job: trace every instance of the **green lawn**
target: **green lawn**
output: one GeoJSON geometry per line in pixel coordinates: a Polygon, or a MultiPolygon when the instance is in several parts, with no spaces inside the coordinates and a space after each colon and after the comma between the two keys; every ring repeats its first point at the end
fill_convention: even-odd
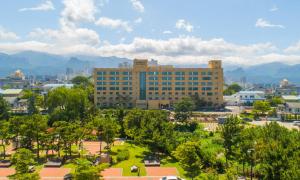
{"type": "Polygon", "coordinates": [[[145,154],[145,153],[149,153],[149,150],[145,147],[143,147],[137,146],[129,142],[127,142],[122,145],[113,146],[111,155],[112,153],[113,162],[115,162],[112,167],[117,168],[123,168],[123,176],[136,176],[139,174],[135,173],[131,173],[130,168],[134,165],[140,168],[140,176],[145,176],[146,174],[145,167],[143,161],[145,154]],[[130,155],[129,159],[121,162],[116,162],[116,157],[118,150],[124,150],[122,149],[126,149],[129,151],[130,155]]]}

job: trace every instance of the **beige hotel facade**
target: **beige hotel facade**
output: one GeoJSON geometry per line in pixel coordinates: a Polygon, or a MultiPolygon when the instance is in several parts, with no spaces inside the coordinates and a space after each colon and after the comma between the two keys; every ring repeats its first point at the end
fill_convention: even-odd
{"type": "Polygon", "coordinates": [[[170,65],[159,65],[145,59],[134,59],[133,66],[125,66],[117,68],[95,68],[93,74],[95,86],[95,94],[94,98],[95,104],[99,107],[114,107],[118,106],[129,107],[134,107],[146,109],[159,109],[170,108],[178,101],[184,97],[197,95],[214,106],[221,106],[223,103],[223,73],[222,62],[219,60],[209,60],[207,68],[176,68],[170,65]]]}

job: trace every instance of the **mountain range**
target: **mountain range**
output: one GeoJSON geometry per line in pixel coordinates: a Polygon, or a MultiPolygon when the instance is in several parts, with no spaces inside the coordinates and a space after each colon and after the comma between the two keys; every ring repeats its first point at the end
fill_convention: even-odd
{"type": "MultiPolygon", "coordinates": [[[[127,62],[131,63],[130,59],[115,57],[88,56],[80,55],[68,56],[56,55],[31,51],[26,51],[18,53],[9,55],[10,54],[0,53],[0,77],[5,77],[17,69],[21,69],[26,75],[50,75],[65,74],[67,68],[70,68],[77,72],[88,70],[90,70],[94,67],[117,67],[121,63],[127,62]]],[[[300,83],[300,64],[292,65],[288,65],[283,63],[276,62],[272,63],[262,64],[245,67],[224,64],[224,73],[226,81],[239,81],[243,78],[252,83],[278,83],[281,79],[286,78],[292,82],[296,83],[300,83]]],[[[199,65],[192,65],[192,67],[199,67],[199,65]]],[[[180,65],[174,65],[180,68],[180,65]]]]}

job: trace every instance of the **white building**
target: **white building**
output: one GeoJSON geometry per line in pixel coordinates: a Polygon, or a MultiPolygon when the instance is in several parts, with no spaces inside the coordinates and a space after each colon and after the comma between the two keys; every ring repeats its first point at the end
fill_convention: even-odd
{"type": "Polygon", "coordinates": [[[43,87],[43,92],[46,93],[47,93],[51,90],[61,87],[71,88],[75,85],[71,84],[45,84],[43,87]]]}
{"type": "Polygon", "coordinates": [[[224,100],[227,105],[235,106],[248,104],[252,104],[256,101],[263,100],[267,99],[265,97],[265,92],[261,91],[241,91],[237,93],[230,96],[224,96],[224,100]]]}

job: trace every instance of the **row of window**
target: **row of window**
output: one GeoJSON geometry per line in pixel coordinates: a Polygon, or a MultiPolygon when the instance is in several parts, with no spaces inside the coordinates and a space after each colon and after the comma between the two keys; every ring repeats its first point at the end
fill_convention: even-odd
{"type": "Polygon", "coordinates": [[[132,82],[115,82],[117,81],[107,82],[100,81],[96,83],[98,84],[96,85],[132,85],[132,82]]]}
{"type": "MultiPolygon", "coordinates": [[[[105,95],[109,94],[110,95],[115,95],[113,94],[120,95],[118,94],[128,95],[132,95],[132,92],[126,93],[128,92],[121,92],[123,93],[117,92],[112,92],[106,93],[108,92],[102,92],[101,94],[105,95]]],[[[211,96],[214,94],[211,92],[202,92],[201,95],[206,96],[204,95],[211,96]]],[[[150,92],[149,91],[148,96],[155,95],[159,95],[159,93],[157,92],[150,92]]],[[[163,92],[160,94],[165,95],[167,95],[172,96],[172,92],[163,92]]],[[[198,95],[198,92],[188,92],[187,94],[190,95],[190,96],[193,95],[198,95]]],[[[183,95],[187,95],[186,94],[185,92],[180,93],[176,92],[175,93],[174,95],[179,95],[179,94],[183,95]]],[[[218,95],[217,91],[216,93],[215,91],[215,95],[218,95]]],[[[97,94],[100,94],[100,92],[97,92],[97,94]]]]}
{"type": "MultiPolygon", "coordinates": [[[[200,89],[197,87],[189,87],[186,89],[193,91],[197,91],[200,89]]],[[[149,87],[148,90],[153,91],[158,91],[159,89],[159,87],[149,87]]],[[[187,88],[183,87],[175,87],[175,90],[178,91],[183,91],[187,88]]],[[[204,91],[210,91],[213,89],[210,87],[202,87],[201,89],[204,91]]],[[[172,90],[172,87],[162,87],[163,92],[165,89],[165,91],[168,90],[168,91],[172,90]]]]}
{"type": "MultiPolygon", "coordinates": [[[[120,79],[119,77],[110,77],[107,79],[112,80],[120,80],[120,79]]],[[[124,77],[120,78],[123,80],[132,80],[132,77],[124,77]]],[[[97,80],[106,80],[106,77],[105,77],[99,76],[101,77],[97,77],[97,80]]]]}
{"type": "Polygon", "coordinates": [[[119,74],[126,75],[132,75],[132,72],[126,72],[112,71],[109,72],[105,71],[99,71],[98,70],[97,75],[107,75],[105,74],[114,75],[121,75],[119,74]]]}
{"type": "MultiPolygon", "coordinates": [[[[159,79],[158,76],[151,76],[147,79],[154,81],[158,80],[159,79]]],[[[160,79],[165,80],[170,80],[168,81],[172,80],[172,77],[170,76],[164,76],[160,79]]],[[[188,80],[199,80],[199,78],[197,77],[189,77],[188,80]]],[[[175,80],[185,80],[185,77],[175,77],[175,80]]],[[[211,77],[207,77],[209,76],[206,77],[202,77],[202,80],[211,80],[211,77]]]]}
{"type": "MultiPolygon", "coordinates": [[[[187,74],[190,75],[200,75],[198,74],[205,75],[210,75],[214,74],[210,71],[196,72],[198,71],[192,72],[182,72],[179,71],[175,72],[161,72],[162,75],[171,75],[173,74],[182,76],[187,74]]],[[[98,70],[97,75],[108,75],[106,74],[113,75],[132,75],[132,72],[127,72],[111,71],[99,71],[98,70]]],[[[152,71],[147,73],[149,74],[147,75],[158,75],[161,73],[156,71],[152,71]]]]}
{"type": "MultiPolygon", "coordinates": [[[[182,72],[178,71],[176,72],[161,72],[162,75],[171,75],[173,74],[182,76],[187,74],[190,75],[200,75],[198,74],[205,75],[210,75],[214,74],[210,71],[204,71],[200,73],[196,71],[194,72],[182,72]]],[[[160,72],[152,71],[153,72],[148,72],[148,75],[159,75],[160,72]]]]}
{"type": "Polygon", "coordinates": [[[97,90],[109,90],[107,89],[112,90],[132,90],[132,87],[121,87],[123,88],[117,87],[108,87],[110,88],[106,87],[97,87],[97,90]]]}

